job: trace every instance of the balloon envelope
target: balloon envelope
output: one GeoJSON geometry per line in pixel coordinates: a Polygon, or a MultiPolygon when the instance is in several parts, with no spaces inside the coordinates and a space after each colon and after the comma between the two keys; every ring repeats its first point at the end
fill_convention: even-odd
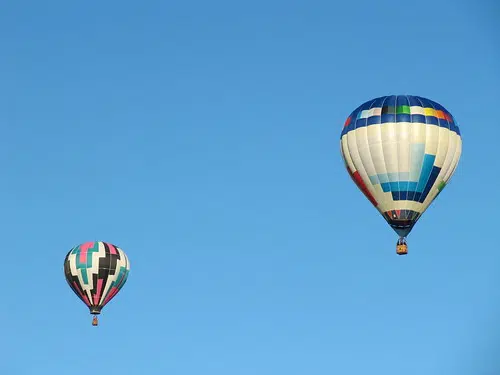
{"type": "Polygon", "coordinates": [[[459,128],[451,114],[441,105],[431,100],[417,96],[405,95],[393,95],[376,98],[366,102],[353,111],[346,121],[341,134],[341,153],[350,176],[358,187],[382,215],[391,227],[402,237],[407,236],[417,221],[450,180],[458,164],[462,149],[462,141],[459,128]]]}
{"type": "Polygon", "coordinates": [[[95,242],[88,242],[75,247],[69,251],[65,259],[64,266],[65,277],[69,285],[75,293],[86,305],[92,314],[99,314],[102,308],[116,295],[126,282],[130,268],[129,260],[123,250],[113,244],[97,241],[95,242]]]}

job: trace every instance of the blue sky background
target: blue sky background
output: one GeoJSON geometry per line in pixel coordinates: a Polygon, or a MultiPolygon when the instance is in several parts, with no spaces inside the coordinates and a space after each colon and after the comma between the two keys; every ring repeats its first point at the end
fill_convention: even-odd
{"type": "Polygon", "coordinates": [[[336,374],[431,375],[498,375],[500,330],[497,318],[500,310],[498,234],[498,181],[500,56],[499,5],[494,2],[426,1],[219,1],[5,1],[0,4],[0,157],[2,161],[1,203],[3,304],[1,308],[0,373],[7,375],[109,374],[188,375],[332,375],[336,374]],[[347,115],[365,100],[387,94],[415,94],[436,100],[452,112],[461,126],[464,144],[460,165],[450,184],[423,216],[409,237],[409,256],[395,256],[396,235],[351,181],[342,163],[339,148],[340,132],[347,115]],[[69,248],[90,240],[110,241],[124,248],[131,261],[131,276],[121,293],[104,309],[98,329],[92,327],[89,312],[65,283],[62,264],[69,248]]]}

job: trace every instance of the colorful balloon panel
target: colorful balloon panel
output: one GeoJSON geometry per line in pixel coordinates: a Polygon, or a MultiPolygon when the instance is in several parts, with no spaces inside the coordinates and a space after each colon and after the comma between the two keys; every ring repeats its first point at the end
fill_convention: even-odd
{"type": "Polygon", "coordinates": [[[77,246],[70,250],[65,258],[64,269],[66,279],[69,285],[75,293],[89,308],[91,313],[98,314],[101,310],[120,290],[126,282],[130,269],[130,263],[125,253],[118,247],[112,244],[98,241],[99,242],[88,242],[77,246]]]}
{"type": "Polygon", "coordinates": [[[458,164],[462,149],[462,141],[459,128],[451,114],[441,105],[428,99],[417,96],[397,95],[376,98],[366,102],[353,111],[346,121],[341,134],[341,152],[349,174],[359,188],[383,216],[392,228],[402,237],[407,236],[419,218],[450,180],[458,164]]]}

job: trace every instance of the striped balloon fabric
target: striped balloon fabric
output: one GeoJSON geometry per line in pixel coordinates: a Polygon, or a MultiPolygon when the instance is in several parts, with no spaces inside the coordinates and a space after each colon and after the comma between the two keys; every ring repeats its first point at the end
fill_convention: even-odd
{"type": "Polygon", "coordinates": [[[101,310],[120,290],[126,282],[130,269],[130,264],[127,256],[122,249],[112,244],[99,241],[84,243],[75,247],[69,251],[65,259],[64,266],[64,271],[67,282],[76,295],[82,300],[89,309],[91,314],[99,314],[101,310]]]}

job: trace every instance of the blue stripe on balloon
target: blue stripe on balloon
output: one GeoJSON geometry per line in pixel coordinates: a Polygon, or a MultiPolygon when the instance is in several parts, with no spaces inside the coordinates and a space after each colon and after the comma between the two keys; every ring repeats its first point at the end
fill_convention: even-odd
{"type": "Polygon", "coordinates": [[[451,114],[452,122],[432,116],[427,116],[415,114],[410,115],[404,114],[385,113],[381,116],[372,116],[367,119],[359,119],[361,112],[372,108],[391,107],[405,105],[433,108],[437,110],[441,110],[449,114],[449,112],[440,104],[428,99],[416,96],[405,95],[391,96],[386,96],[373,99],[364,103],[350,114],[351,121],[349,125],[344,127],[341,133],[341,137],[351,131],[357,128],[387,122],[415,122],[434,125],[448,129],[456,134],[461,135],[459,127],[455,122],[451,114]]]}
{"type": "Polygon", "coordinates": [[[422,166],[422,170],[418,181],[417,192],[421,193],[423,192],[426,185],[429,180],[430,176],[436,156],[435,155],[425,154],[422,166]]]}
{"type": "Polygon", "coordinates": [[[441,170],[442,169],[436,166],[433,166],[430,176],[420,198],[419,202],[423,203],[433,186],[434,185],[441,170]]]}
{"type": "Polygon", "coordinates": [[[347,126],[343,128],[341,135],[342,136],[353,130],[367,126],[388,123],[398,123],[402,122],[419,123],[436,126],[447,129],[460,135],[460,132],[457,126],[438,119],[437,117],[431,116],[427,116],[416,114],[409,115],[405,114],[400,114],[396,115],[392,114],[385,114],[380,116],[371,116],[367,118],[355,119],[347,126]]]}
{"type": "Polygon", "coordinates": [[[367,126],[377,124],[381,124],[381,116],[372,116],[367,119],[367,126]]]}

